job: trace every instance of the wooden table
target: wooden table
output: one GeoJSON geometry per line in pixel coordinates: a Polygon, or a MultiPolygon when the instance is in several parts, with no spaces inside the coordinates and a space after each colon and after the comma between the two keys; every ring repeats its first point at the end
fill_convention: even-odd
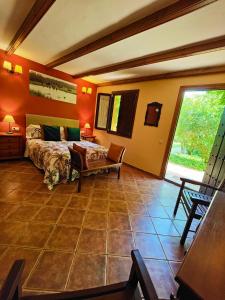
{"type": "Polygon", "coordinates": [[[178,290],[179,299],[185,299],[224,300],[225,298],[225,193],[221,192],[217,192],[215,196],[192,244],[175,278],[180,286],[178,290]]]}

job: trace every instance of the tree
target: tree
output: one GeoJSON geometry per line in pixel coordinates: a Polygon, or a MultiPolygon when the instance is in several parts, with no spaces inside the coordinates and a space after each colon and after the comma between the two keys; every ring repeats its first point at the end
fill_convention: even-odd
{"type": "Polygon", "coordinates": [[[202,94],[196,94],[189,95],[184,96],[184,99],[175,136],[175,141],[180,142],[182,149],[185,149],[188,154],[200,156],[204,161],[206,163],[207,163],[218,127],[225,103],[225,91],[215,90],[217,91],[208,91],[202,94]]]}

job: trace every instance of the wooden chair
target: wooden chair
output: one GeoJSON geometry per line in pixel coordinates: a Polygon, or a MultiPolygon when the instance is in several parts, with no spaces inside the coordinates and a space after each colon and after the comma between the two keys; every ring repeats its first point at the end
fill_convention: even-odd
{"type": "MultiPolygon", "coordinates": [[[[138,250],[133,250],[131,253],[133,263],[131,268],[130,275],[128,281],[101,287],[78,291],[73,291],[67,292],[46,294],[21,297],[21,277],[25,262],[24,260],[19,260],[14,263],[4,284],[0,294],[0,300],[70,300],[86,299],[101,300],[141,300],[141,296],[139,291],[138,284],[139,283],[141,288],[141,292],[143,293],[145,300],[157,300],[159,299],[157,295],[151,279],[143,260],[138,250]]],[[[170,299],[174,299],[172,295],[170,299]]]]}
{"type": "Polygon", "coordinates": [[[211,193],[216,192],[214,191],[219,190],[221,189],[201,182],[184,178],[179,178],[182,182],[181,186],[176,203],[173,214],[175,218],[180,203],[181,203],[187,216],[187,221],[183,232],[181,237],[180,244],[184,245],[185,242],[189,231],[194,232],[190,229],[193,219],[197,219],[200,220],[205,214],[210,203],[212,199],[212,196],[206,194],[206,193],[209,188],[211,193]],[[202,187],[202,192],[195,191],[189,188],[185,187],[186,182],[187,183],[198,186],[202,187]],[[205,192],[204,190],[205,187],[205,192]]]}
{"type": "Polygon", "coordinates": [[[84,169],[82,154],[70,147],[69,148],[70,153],[71,157],[71,163],[70,174],[69,179],[71,180],[73,168],[74,169],[79,173],[78,189],[78,192],[82,191],[81,190],[82,179],[83,175],[88,173],[94,171],[105,169],[109,170],[112,168],[117,168],[118,172],[118,174],[117,178],[120,179],[120,171],[125,151],[125,147],[119,146],[117,147],[121,147],[120,155],[113,160],[109,158],[94,161],[88,162],[88,166],[87,169],[84,169]]]}

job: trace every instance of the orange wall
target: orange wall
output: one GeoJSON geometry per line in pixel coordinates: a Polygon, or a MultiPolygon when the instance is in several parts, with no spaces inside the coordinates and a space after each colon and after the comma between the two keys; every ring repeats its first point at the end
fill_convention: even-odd
{"type": "Polygon", "coordinates": [[[220,74],[200,76],[162,80],[119,85],[111,86],[99,87],[97,92],[110,93],[113,91],[132,90],[139,89],[139,96],[134,124],[133,133],[131,139],[109,134],[101,130],[95,130],[95,133],[100,143],[107,146],[112,142],[123,145],[127,148],[124,159],[128,163],[134,166],[156,175],[159,176],[165,152],[176,104],[180,87],[182,86],[215,84],[218,83],[225,83],[225,72],[224,74],[220,74]],[[154,101],[159,102],[163,104],[159,126],[159,127],[144,126],[144,122],[147,104],[154,101]]]}
{"type": "Polygon", "coordinates": [[[8,124],[1,122],[5,114],[12,114],[14,117],[17,125],[21,128],[21,132],[24,133],[25,125],[25,114],[27,113],[74,119],[80,120],[80,127],[83,127],[84,123],[89,122],[93,129],[93,124],[95,112],[96,91],[97,89],[96,85],[80,79],[74,79],[69,75],[60,71],[48,69],[43,65],[34,62],[23,58],[16,55],[6,56],[4,51],[0,50],[0,131],[4,131],[8,129],[8,124]],[[77,84],[77,102],[75,105],[59,101],[51,100],[42,97],[32,96],[29,93],[29,69],[41,72],[48,75],[72,82],[77,84]],[[11,74],[2,68],[3,62],[5,60],[21,65],[23,68],[23,75],[11,74]],[[81,90],[82,86],[91,87],[93,91],[91,95],[82,94],[81,90]]]}

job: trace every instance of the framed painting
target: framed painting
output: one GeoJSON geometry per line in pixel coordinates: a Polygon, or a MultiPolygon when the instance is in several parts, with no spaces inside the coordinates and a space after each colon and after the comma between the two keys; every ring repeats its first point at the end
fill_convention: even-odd
{"type": "Polygon", "coordinates": [[[74,104],[76,104],[77,94],[77,85],[74,84],[70,82],[66,81],[50,76],[46,75],[42,73],[31,70],[30,69],[29,76],[29,86],[30,94],[33,96],[38,96],[50,99],[69,103],[74,104]]]}

